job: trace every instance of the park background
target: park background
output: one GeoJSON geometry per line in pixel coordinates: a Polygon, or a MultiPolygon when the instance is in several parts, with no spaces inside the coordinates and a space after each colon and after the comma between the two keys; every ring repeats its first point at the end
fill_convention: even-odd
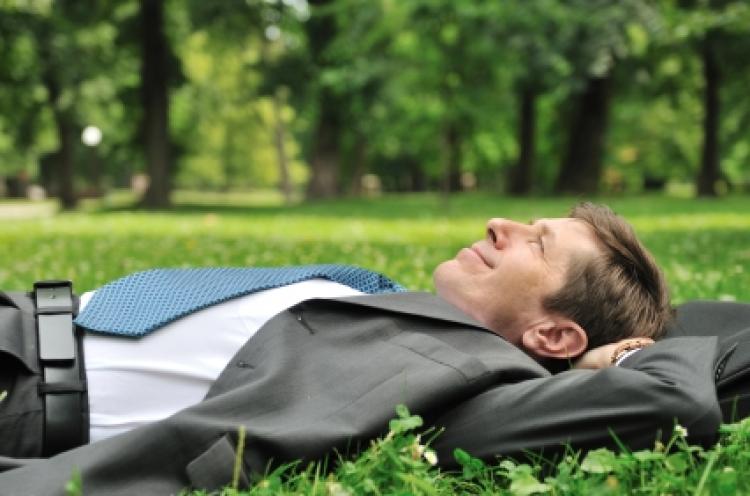
{"type": "MultiPolygon", "coordinates": [[[[380,270],[412,289],[431,290],[432,268],[484,234],[484,222],[495,215],[518,219],[562,215],[578,200],[604,202],[629,219],[664,269],[676,303],[699,298],[750,301],[750,3],[737,0],[242,0],[100,0],[96,1],[0,0],[0,289],[28,290],[35,279],[71,279],[79,292],[95,288],[119,276],[155,266],[274,265],[343,262],[380,270]]],[[[351,466],[342,465],[332,487],[318,467],[291,481],[304,493],[334,494],[333,488],[433,494],[461,492],[588,494],[618,493],[731,494],[750,490],[750,424],[732,424],[718,449],[703,452],[686,446],[672,455],[662,450],[618,460],[602,451],[592,459],[569,458],[558,472],[560,479],[545,479],[540,465],[483,467],[465,457],[463,478],[446,478],[413,454],[415,438],[398,436],[351,466]]],[[[283,492],[280,478],[269,477],[269,493],[283,492]]]]}
{"type": "Polygon", "coordinates": [[[0,2],[0,171],[6,196],[25,196],[33,183],[32,196],[57,196],[64,208],[74,208],[81,197],[95,197],[119,187],[144,191],[143,206],[169,207],[174,188],[222,191],[278,190],[285,202],[391,192],[484,190],[501,195],[631,193],[678,190],[687,195],[713,196],[750,190],[748,126],[750,119],[750,4],[741,0],[507,0],[495,2],[434,0],[249,0],[245,1],[153,0],[92,1],[4,0],[0,2]]]}
{"type": "Polygon", "coordinates": [[[416,289],[429,289],[431,268],[482,233],[484,220],[495,215],[521,219],[562,214],[579,199],[606,202],[631,219],[666,269],[677,301],[694,298],[748,299],[750,156],[750,63],[750,4],[740,0],[507,0],[495,2],[440,0],[392,0],[100,1],[2,0],[0,4],[0,199],[4,263],[0,265],[2,287],[25,288],[36,277],[67,277],[88,290],[126,272],[156,265],[245,265],[343,261],[374,266],[416,289]]]}

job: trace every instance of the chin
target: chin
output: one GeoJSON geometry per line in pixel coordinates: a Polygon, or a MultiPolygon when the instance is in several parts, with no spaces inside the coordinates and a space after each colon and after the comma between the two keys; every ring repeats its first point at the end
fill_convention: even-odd
{"type": "Polygon", "coordinates": [[[456,260],[449,260],[441,263],[437,266],[433,273],[433,283],[437,294],[444,298],[451,293],[450,289],[456,285],[456,281],[452,281],[451,273],[456,269],[451,267],[456,264],[456,260]]]}

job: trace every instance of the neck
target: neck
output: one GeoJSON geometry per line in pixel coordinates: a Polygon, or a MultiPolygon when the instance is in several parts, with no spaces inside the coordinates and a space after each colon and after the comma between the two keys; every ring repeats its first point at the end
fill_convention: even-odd
{"type": "Polygon", "coordinates": [[[546,368],[550,373],[555,374],[569,370],[573,368],[573,359],[561,359],[542,357],[535,357],[536,361],[546,368]]]}

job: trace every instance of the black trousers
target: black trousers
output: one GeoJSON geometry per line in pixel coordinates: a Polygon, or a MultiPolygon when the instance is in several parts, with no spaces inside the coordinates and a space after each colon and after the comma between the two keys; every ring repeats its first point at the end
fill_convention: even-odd
{"type": "Polygon", "coordinates": [[[0,406],[0,455],[13,457],[32,458],[42,456],[44,414],[43,401],[37,389],[42,380],[37,353],[37,338],[34,311],[35,307],[30,295],[23,293],[0,293],[0,394],[6,395],[0,406]]]}
{"type": "MultiPolygon", "coordinates": [[[[45,420],[44,399],[40,392],[40,386],[44,383],[43,372],[39,364],[34,300],[30,293],[0,291],[0,395],[5,395],[0,404],[0,471],[11,468],[15,462],[7,459],[33,459],[45,456],[44,437],[45,420]]],[[[85,391],[80,393],[83,397],[81,419],[83,432],[88,433],[88,404],[85,391]]],[[[81,357],[82,345],[78,339],[78,352],[81,357]]]]}

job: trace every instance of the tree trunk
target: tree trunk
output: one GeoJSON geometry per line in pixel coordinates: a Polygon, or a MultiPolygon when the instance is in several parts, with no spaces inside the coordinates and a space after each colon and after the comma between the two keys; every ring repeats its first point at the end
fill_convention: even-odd
{"type": "Polygon", "coordinates": [[[274,131],[273,135],[280,175],[280,189],[284,197],[285,203],[288,205],[292,203],[292,184],[291,182],[289,162],[285,144],[286,136],[286,128],[282,112],[284,102],[279,94],[279,91],[274,91],[272,101],[274,124],[274,131]]]}
{"type": "Polygon", "coordinates": [[[536,116],[535,107],[537,95],[536,91],[528,85],[524,85],[520,97],[520,108],[518,125],[519,153],[518,162],[513,170],[509,187],[509,192],[514,195],[526,195],[530,193],[532,188],[534,172],[535,152],[535,138],[536,116]]]}
{"type": "Polygon", "coordinates": [[[89,194],[95,197],[100,197],[104,194],[104,190],[102,183],[101,163],[97,146],[89,146],[87,151],[89,164],[89,178],[90,190],[89,194]]]}
{"type": "Polygon", "coordinates": [[[449,123],[446,127],[444,133],[444,152],[443,193],[447,195],[460,190],[461,188],[460,178],[461,174],[461,138],[457,126],[453,123],[449,123]]]}
{"type": "Polygon", "coordinates": [[[367,154],[367,145],[366,138],[358,131],[355,138],[354,149],[352,155],[352,170],[349,185],[349,191],[352,196],[361,196],[362,192],[362,179],[367,170],[366,158],[367,154]]]}
{"type": "Polygon", "coordinates": [[[59,148],[57,152],[57,157],[60,191],[60,199],[62,208],[67,209],[72,209],[76,207],[77,199],[74,190],[74,151],[76,140],[75,126],[69,111],[64,111],[56,110],[54,113],[57,126],[59,141],[59,148]]]}
{"type": "Polygon", "coordinates": [[[602,170],[602,166],[611,97],[611,79],[608,75],[602,78],[590,77],[587,81],[585,89],[577,101],[569,127],[569,137],[563,163],[556,182],[555,190],[559,193],[572,193],[595,194],[598,190],[602,170]]]}
{"type": "MultiPolygon", "coordinates": [[[[307,188],[307,195],[308,199],[332,198],[338,195],[338,178],[340,154],[339,140],[341,129],[338,112],[333,104],[333,98],[325,96],[321,100],[320,113],[314,135],[314,141],[310,163],[311,167],[311,178],[307,188]]],[[[324,88],[323,93],[329,93],[324,88]]]]}
{"type": "MultiPolygon", "coordinates": [[[[323,85],[318,86],[318,113],[313,136],[314,142],[310,154],[311,178],[307,188],[307,197],[312,199],[333,197],[339,194],[338,181],[340,154],[341,115],[343,104],[330,87],[323,85]]],[[[311,57],[318,71],[321,72],[332,63],[325,53],[336,36],[337,30],[335,17],[328,8],[332,4],[332,0],[310,0],[311,16],[305,24],[311,57]]]]}
{"type": "Polygon", "coordinates": [[[148,189],[144,196],[143,202],[146,207],[162,208],[170,206],[170,145],[168,123],[168,91],[167,86],[168,72],[168,48],[163,26],[163,0],[141,0],[142,55],[141,78],[142,100],[144,116],[143,123],[143,134],[145,145],[145,154],[147,170],[150,180],[148,189]]]}
{"type": "Polygon", "coordinates": [[[716,185],[720,177],[720,155],[719,132],[720,101],[719,94],[721,79],[721,75],[716,55],[714,35],[709,31],[704,39],[702,49],[703,68],[705,81],[704,96],[703,146],[700,171],[697,177],[696,186],[698,196],[717,196],[716,185]]]}
{"type": "Polygon", "coordinates": [[[410,156],[406,164],[408,171],[409,187],[408,191],[413,192],[424,192],[428,190],[428,178],[421,163],[410,156]]]}
{"type": "Polygon", "coordinates": [[[55,180],[62,209],[72,209],[76,207],[77,199],[74,189],[74,151],[76,143],[75,123],[70,106],[62,108],[59,100],[62,90],[59,80],[54,68],[55,64],[52,48],[45,44],[45,55],[47,63],[43,78],[48,94],[48,99],[53,110],[53,115],[58,136],[58,148],[50,158],[50,162],[54,170],[55,180]]]}

